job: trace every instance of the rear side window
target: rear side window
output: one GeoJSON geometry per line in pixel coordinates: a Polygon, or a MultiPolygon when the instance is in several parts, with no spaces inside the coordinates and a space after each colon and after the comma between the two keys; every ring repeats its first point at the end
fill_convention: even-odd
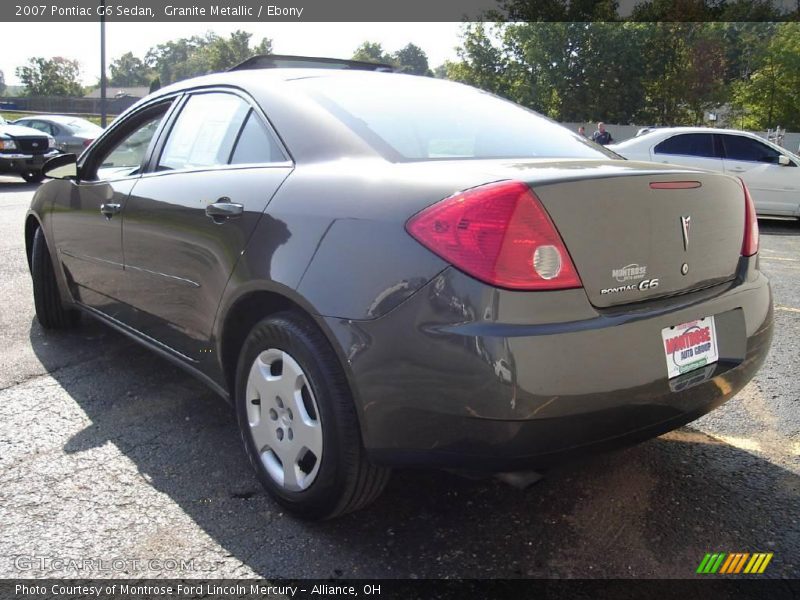
{"type": "Polygon", "coordinates": [[[168,137],[158,165],[158,170],[172,170],[192,168],[207,168],[228,164],[238,134],[250,109],[247,103],[237,96],[225,93],[204,93],[191,96],[181,111],[168,137]]]}
{"type": "Polygon", "coordinates": [[[747,137],[735,135],[722,135],[726,159],[756,162],[764,162],[777,164],[780,153],[767,145],[747,137]]]}
{"type": "Polygon", "coordinates": [[[697,133],[690,134],[682,134],[671,137],[655,146],[654,151],[656,154],[660,154],[703,157],[710,158],[720,158],[714,147],[714,139],[711,134],[697,133]]]}
{"type": "Polygon", "coordinates": [[[309,96],[386,158],[397,161],[472,158],[528,158],[545,157],[602,159],[618,157],[561,126],[523,107],[471,87],[435,79],[388,74],[338,74],[334,77],[323,76],[292,80],[291,84],[304,89],[309,96]]]}
{"type": "Polygon", "coordinates": [[[240,134],[231,158],[231,164],[256,164],[286,161],[285,156],[275,142],[267,128],[255,112],[251,110],[240,134]]]}

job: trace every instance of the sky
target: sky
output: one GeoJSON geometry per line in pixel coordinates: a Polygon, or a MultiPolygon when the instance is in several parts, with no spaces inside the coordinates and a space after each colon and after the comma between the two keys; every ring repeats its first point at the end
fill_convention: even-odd
{"type": "MultiPolygon", "coordinates": [[[[459,42],[460,23],[246,23],[110,23],[106,25],[107,64],[128,51],[142,58],[149,48],[157,44],[210,31],[225,36],[239,28],[253,34],[251,41],[257,43],[264,37],[272,38],[274,53],[341,58],[348,58],[363,41],[381,42],[386,51],[395,51],[409,43],[414,43],[426,52],[432,69],[447,60],[456,58],[455,48],[459,42]]],[[[100,36],[98,23],[18,23],[4,32],[0,66],[8,85],[20,85],[14,70],[33,56],[53,57],[58,56],[79,60],[82,70],[82,83],[88,85],[98,83],[100,70],[100,36]]]]}

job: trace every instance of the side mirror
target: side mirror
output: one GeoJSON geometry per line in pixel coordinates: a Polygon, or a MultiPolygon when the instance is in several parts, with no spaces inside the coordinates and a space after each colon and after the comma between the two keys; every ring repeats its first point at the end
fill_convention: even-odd
{"type": "Polygon", "coordinates": [[[778,164],[782,166],[790,166],[791,164],[791,160],[786,156],[782,154],[778,156],[778,164]]]}
{"type": "Polygon", "coordinates": [[[77,157],[75,154],[61,154],[50,159],[43,165],[42,173],[47,177],[57,179],[69,179],[74,180],[78,178],[77,157]]]}

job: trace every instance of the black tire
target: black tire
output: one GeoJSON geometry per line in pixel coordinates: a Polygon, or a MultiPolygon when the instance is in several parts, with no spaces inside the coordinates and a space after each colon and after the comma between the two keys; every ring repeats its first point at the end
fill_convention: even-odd
{"type": "Polygon", "coordinates": [[[235,402],[238,423],[247,454],[261,483],[274,499],[293,515],[310,520],[328,519],[362,508],[375,500],[383,490],[390,476],[390,470],[373,465],[368,461],[362,444],[357,416],[352,396],[343,371],[327,339],[312,322],[294,312],[282,312],[261,321],[253,329],[247,338],[240,353],[237,369],[235,402]],[[288,491],[270,476],[262,461],[250,431],[246,390],[250,370],[257,357],[267,349],[276,349],[288,353],[302,369],[314,396],[321,420],[322,436],[322,458],[315,478],[308,488],[301,491],[288,491]]]}
{"type": "Polygon", "coordinates": [[[65,307],[62,302],[57,285],[53,266],[43,231],[40,226],[34,233],[31,261],[31,269],[35,309],[37,318],[42,327],[46,329],[64,329],[74,327],[79,319],[79,314],[76,310],[65,307]]]}
{"type": "Polygon", "coordinates": [[[39,171],[32,171],[26,172],[21,173],[22,178],[28,183],[38,183],[43,181],[44,177],[43,173],[39,171]]]}

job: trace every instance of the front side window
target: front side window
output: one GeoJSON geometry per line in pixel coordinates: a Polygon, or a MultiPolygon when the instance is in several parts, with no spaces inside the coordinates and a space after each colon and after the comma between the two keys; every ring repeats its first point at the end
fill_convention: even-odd
{"type": "Polygon", "coordinates": [[[777,164],[780,153],[776,150],[756,140],[744,136],[734,135],[723,135],[722,137],[725,150],[726,159],[754,162],[763,162],[777,164]]]}
{"type": "Polygon", "coordinates": [[[97,179],[106,179],[134,175],[139,173],[144,161],[151,142],[166,111],[166,106],[163,111],[146,119],[137,126],[114,145],[106,150],[99,162],[97,173],[97,179]]]}
{"type": "Polygon", "coordinates": [[[225,93],[203,93],[191,96],[181,111],[168,137],[158,164],[158,170],[168,170],[209,168],[228,164],[239,132],[250,109],[249,105],[237,96],[225,93]]]}
{"type": "Polygon", "coordinates": [[[53,134],[52,127],[48,123],[41,121],[29,121],[24,123],[23,125],[37,130],[47,134],[53,134]]]}
{"type": "Polygon", "coordinates": [[[714,148],[714,140],[712,134],[698,133],[682,134],[673,136],[663,141],[654,147],[654,153],[659,154],[703,157],[706,158],[719,158],[714,148]]]}

